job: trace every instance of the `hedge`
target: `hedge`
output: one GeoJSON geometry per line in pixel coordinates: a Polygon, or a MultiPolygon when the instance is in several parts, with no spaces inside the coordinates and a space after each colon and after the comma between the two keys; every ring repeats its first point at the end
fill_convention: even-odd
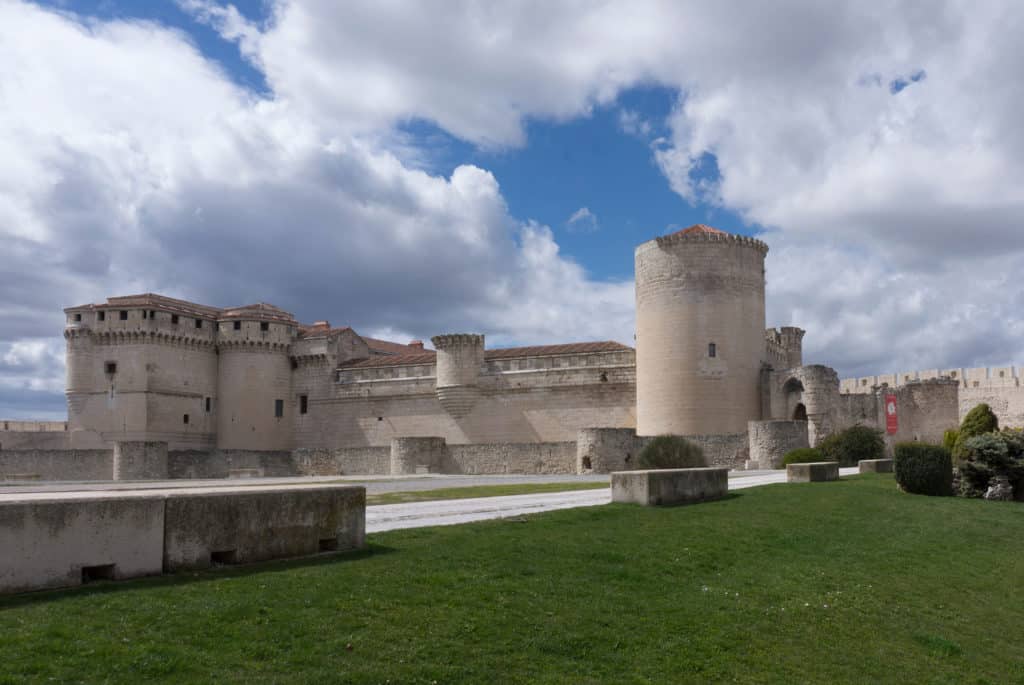
{"type": "Polygon", "coordinates": [[[847,467],[856,466],[860,460],[884,459],[885,446],[881,431],[861,425],[856,425],[829,436],[818,444],[817,448],[821,453],[824,461],[838,461],[841,467],[847,467]]]}
{"type": "Polygon", "coordinates": [[[652,439],[641,451],[638,456],[637,467],[643,469],[665,469],[707,467],[706,459],[700,446],[696,445],[677,435],[661,435],[652,439]]]}
{"type": "Polygon", "coordinates": [[[815,448],[797,448],[785,454],[783,461],[783,466],[800,463],[808,463],[826,461],[821,452],[815,448]]]}
{"type": "Polygon", "coordinates": [[[919,443],[901,443],[896,445],[894,468],[896,481],[906,492],[918,494],[938,496],[948,496],[953,494],[953,467],[950,452],[942,446],[919,443]]]}

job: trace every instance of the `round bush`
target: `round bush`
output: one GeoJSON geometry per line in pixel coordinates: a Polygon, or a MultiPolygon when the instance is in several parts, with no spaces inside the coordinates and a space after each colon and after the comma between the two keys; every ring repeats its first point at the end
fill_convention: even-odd
{"type": "Polygon", "coordinates": [[[783,467],[791,464],[820,462],[826,460],[818,449],[814,448],[798,448],[786,453],[783,459],[783,467]]]}
{"type": "Polygon", "coordinates": [[[667,469],[703,467],[707,465],[703,450],[698,446],[679,436],[673,435],[662,435],[654,438],[642,449],[638,456],[637,467],[641,469],[667,469]]]}
{"type": "Polygon", "coordinates": [[[976,406],[964,417],[952,451],[953,457],[959,461],[967,457],[965,444],[967,440],[982,434],[998,431],[998,418],[987,404],[981,403],[976,406]]]}
{"type": "Polygon", "coordinates": [[[894,468],[896,481],[906,492],[934,496],[952,496],[953,471],[951,454],[942,446],[919,443],[901,443],[896,445],[894,468]]]}
{"type": "Polygon", "coordinates": [[[827,437],[816,446],[825,461],[838,461],[841,467],[857,466],[860,460],[884,459],[885,446],[881,431],[858,424],[827,437]]]}

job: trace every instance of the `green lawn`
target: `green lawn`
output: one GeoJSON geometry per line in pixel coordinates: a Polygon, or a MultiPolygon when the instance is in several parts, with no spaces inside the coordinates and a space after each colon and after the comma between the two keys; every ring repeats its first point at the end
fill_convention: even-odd
{"type": "Polygon", "coordinates": [[[597,489],[608,489],[611,485],[607,482],[566,482],[562,483],[528,483],[473,486],[426,490],[380,493],[367,496],[367,505],[378,505],[440,500],[558,492],[597,489]]]}
{"type": "Polygon", "coordinates": [[[167,578],[157,578],[0,600],[0,682],[143,682],[588,683],[765,682],[1024,683],[1024,507],[1018,504],[905,495],[897,492],[890,476],[861,476],[834,483],[768,486],[741,491],[720,502],[673,508],[618,505],[554,512],[527,518],[525,522],[501,521],[373,535],[366,553],[167,578]]]}

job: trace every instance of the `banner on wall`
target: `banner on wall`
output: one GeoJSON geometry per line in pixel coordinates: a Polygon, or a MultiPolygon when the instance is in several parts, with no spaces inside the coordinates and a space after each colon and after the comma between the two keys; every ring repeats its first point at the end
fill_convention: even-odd
{"type": "Polygon", "coordinates": [[[885,394],[885,401],[886,427],[886,432],[891,435],[896,434],[898,429],[898,422],[896,396],[895,394],[885,394]]]}

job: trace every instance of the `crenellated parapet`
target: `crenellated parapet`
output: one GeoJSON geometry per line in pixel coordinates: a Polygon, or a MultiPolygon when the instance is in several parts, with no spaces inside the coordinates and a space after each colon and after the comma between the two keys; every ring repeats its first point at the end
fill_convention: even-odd
{"type": "Polygon", "coordinates": [[[769,248],[766,243],[751,237],[717,231],[680,231],[669,235],[661,236],[654,238],[659,247],[665,248],[685,244],[717,243],[722,244],[729,244],[749,247],[758,251],[764,256],[768,253],[769,248]]]}
{"type": "Polygon", "coordinates": [[[289,350],[290,345],[285,342],[270,340],[238,339],[237,340],[227,339],[222,339],[217,342],[217,347],[221,352],[242,353],[277,353],[286,354],[289,350]]]}

